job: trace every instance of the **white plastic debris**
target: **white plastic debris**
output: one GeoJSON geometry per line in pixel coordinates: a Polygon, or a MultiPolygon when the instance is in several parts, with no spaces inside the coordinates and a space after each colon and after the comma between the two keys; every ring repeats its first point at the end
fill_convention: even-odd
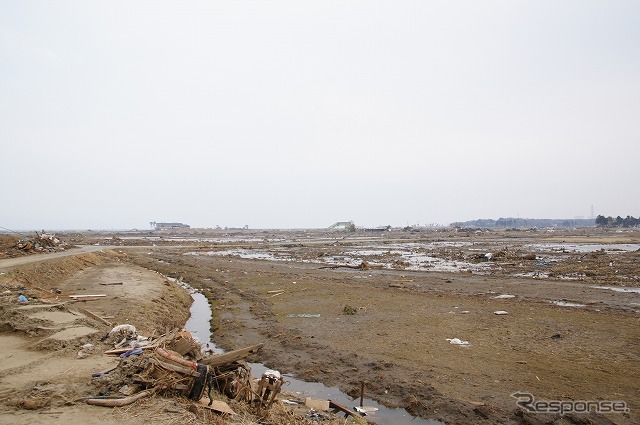
{"type": "Polygon", "coordinates": [[[465,341],[458,339],[460,338],[447,338],[446,340],[450,342],[450,344],[462,346],[468,346],[471,344],[467,341],[465,341]]]}
{"type": "Polygon", "coordinates": [[[494,314],[499,315],[507,315],[508,313],[507,311],[499,310],[497,311],[495,311],[494,314]]]}
{"type": "Polygon", "coordinates": [[[378,408],[366,406],[362,407],[356,406],[355,405],[354,410],[364,416],[371,415],[373,415],[377,410],[378,412],[378,408]]]}
{"type": "Polygon", "coordinates": [[[281,379],[281,375],[279,371],[275,370],[267,370],[261,375],[264,377],[278,380],[281,379]]]}
{"type": "Polygon", "coordinates": [[[122,336],[126,338],[137,338],[137,331],[134,325],[127,324],[123,324],[114,327],[109,333],[109,336],[113,337],[114,336],[122,336]]]}
{"type": "Polygon", "coordinates": [[[506,294],[503,294],[493,297],[495,299],[506,299],[515,298],[515,295],[506,294]]]}

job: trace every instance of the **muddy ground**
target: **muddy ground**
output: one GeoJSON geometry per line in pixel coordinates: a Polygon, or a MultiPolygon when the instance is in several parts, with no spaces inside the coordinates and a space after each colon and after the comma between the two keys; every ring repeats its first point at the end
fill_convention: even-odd
{"type": "MultiPolygon", "coordinates": [[[[198,232],[158,235],[74,235],[73,244],[118,244],[108,263],[113,273],[122,268],[142,274],[156,270],[205,290],[215,311],[212,321],[215,342],[227,350],[262,342],[266,344],[258,359],[272,367],[305,379],[334,385],[355,396],[365,380],[367,395],[389,406],[402,406],[414,415],[450,423],[640,423],[640,300],[639,231],[607,232],[593,229],[568,231],[434,232],[396,232],[352,235],[320,232],[198,232]],[[547,415],[527,413],[517,407],[511,393],[528,392],[540,400],[620,400],[626,403],[629,413],[576,415],[547,415]],[[468,346],[452,345],[447,339],[468,341],[468,346]],[[147,246],[128,249],[127,244],[147,246]]],[[[40,286],[50,282],[79,290],[102,275],[103,263],[78,265],[75,260],[56,260],[64,263],[48,266],[20,266],[0,275],[0,284],[14,292],[16,280],[40,286]],[[55,275],[33,282],[30,276],[46,276],[55,275]]],[[[120,319],[146,321],[132,312],[153,311],[143,317],[155,317],[152,328],[161,328],[162,306],[183,305],[184,298],[151,297],[142,291],[91,305],[120,319]]],[[[20,328],[22,316],[6,317],[1,337],[31,338],[33,324],[20,328]]],[[[19,366],[0,373],[0,391],[29,379],[20,377],[19,366]]],[[[10,407],[1,417],[23,414],[12,395],[10,407]]],[[[156,281],[156,290],[176,289],[156,281]]],[[[15,296],[12,291],[2,303],[9,306],[15,296]]],[[[122,279],[134,281],[135,273],[122,279]]]]}

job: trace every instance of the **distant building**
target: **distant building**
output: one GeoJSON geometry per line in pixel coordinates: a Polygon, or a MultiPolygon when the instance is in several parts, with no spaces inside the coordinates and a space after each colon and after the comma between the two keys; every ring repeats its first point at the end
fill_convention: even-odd
{"type": "Polygon", "coordinates": [[[190,227],[189,225],[181,223],[174,222],[172,223],[164,223],[150,222],[150,226],[154,227],[154,230],[177,229],[189,229],[190,227]]]}

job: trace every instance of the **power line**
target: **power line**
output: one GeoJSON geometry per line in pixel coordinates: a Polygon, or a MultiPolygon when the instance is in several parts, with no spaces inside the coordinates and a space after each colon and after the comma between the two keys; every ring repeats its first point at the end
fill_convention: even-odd
{"type": "Polygon", "coordinates": [[[17,234],[21,236],[25,236],[25,235],[16,231],[0,226],[0,229],[3,229],[10,232],[17,234]]]}

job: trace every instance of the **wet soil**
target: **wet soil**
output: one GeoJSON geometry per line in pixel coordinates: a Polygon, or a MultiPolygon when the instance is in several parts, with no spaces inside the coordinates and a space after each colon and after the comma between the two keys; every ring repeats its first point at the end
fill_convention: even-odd
{"type": "MultiPolygon", "coordinates": [[[[366,381],[367,395],[389,406],[407,408],[412,414],[449,423],[563,423],[564,419],[548,415],[529,415],[516,408],[514,392],[527,392],[542,400],[626,400],[631,415],[587,415],[591,423],[633,423],[638,420],[640,372],[639,293],[621,293],[593,287],[597,284],[633,285],[638,275],[637,252],[586,255],[560,252],[564,269],[587,266],[602,265],[602,273],[577,280],[516,276],[529,252],[520,247],[541,240],[535,235],[508,246],[509,240],[490,240],[483,234],[481,251],[488,246],[507,246],[489,273],[419,271],[393,268],[387,269],[321,268],[322,263],[293,260],[252,260],[238,256],[193,255],[193,248],[182,252],[157,250],[137,257],[140,264],[178,274],[191,284],[206,289],[214,305],[213,338],[227,350],[264,341],[266,345],[259,359],[268,365],[306,380],[323,382],[356,396],[362,381],[366,381]],[[468,347],[454,346],[447,341],[455,337],[470,343],[468,347]],[[608,254],[627,266],[613,269],[608,254]],[[521,261],[513,265],[509,252],[516,252],[521,261]],[[579,304],[584,307],[566,307],[552,303],[579,304]],[[345,307],[352,307],[356,314],[344,314],[345,307]],[[507,311],[508,315],[495,315],[498,310],[507,311]],[[513,298],[495,298],[503,293],[513,298]],[[291,317],[308,314],[320,317],[291,317]]],[[[335,240],[323,243],[314,241],[271,249],[295,259],[325,247],[328,252],[336,248],[335,240]]],[[[593,242],[591,235],[572,238],[578,243],[593,242]]],[[[617,236],[614,240],[637,243],[637,239],[617,236]]],[[[270,251],[258,244],[243,249],[270,251]]],[[[600,234],[601,241],[613,241],[600,234]]]]}
{"type": "MultiPolygon", "coordinates": [[[[366,395],[390,407],[403,407],[413,414],[451,424],[482,423],[554,423],[630,424],[640,422],[640,307],[638,251],[576,251],[569,244],[639,244],[638,232],[618,233],[580,230],[571,232],[489,233],[394,232],[383,235],[340,235],[323,232],[280,232],[181,234],[154,247],[141,238],[108,254],[92,253],[0,269],[0,283],[3,291],[0,336],[8,366],[0,371],[0,423],[43,423],[55,417],[70,423],[94,423],[96,410],[73,402],[74,397],[96,390],[86,374],[100,368],[98,355],[76,360],[77,348],[86,342],[97,342],[105,328],[54,296],[52,292],[106,293],[106,299],[83,303],[86,308],[108,317],[115,323],[132,322],[144,332],[156,332],[186,320],[190,300],[185,292],[167,282],[156,271],[202,289],[213,306],[212,328],[214,341],[227,350],[265,342],[258,359],[270,367],[358,395],[361,382],[366,382],[366,395]],[[542,400],[624,400],[631,411],[627,414],[552,415],[526,413],[515,405],[514,392],[527,392],[542,400]],[[65,305],[47,310],[48,317],[16,309],[18,293],[65,305]],[[95,328],[99,332],[43,344],[43,340],[67,328],[95,328]],[[465,264],[437,272],[424,257],[465,264]],[[237,249],[272,256],[243,258],[239,254],[219,255],[208,253],[237,249]],[[46,404],[32,412],[19,403],[32,398],[46,404]],[[470,343],[466,347],[449,344],[454,337],[470,343]],[[364,266],[359,268],[321,268],[339,264],[364,266]],[[98,283],[122,281],[127,285],[103,286],[98,283]],[[596,287],[615,286],[629,291],[621,292],[596,287]],[[559,301],[584,307],[568,307],[552,303],[559,301]],[[39,414],[44,410],[64,412],[57,415],[39,414]],[[406,256],[419,255],[417,264],[406,256]]],[[[175,420],[155,398],[130,410],[140,416],[140,409],[154,409],[154,420],[162,424],[175,420]]],[[[124,235],[106,238],[100,234],[99,240],[127,244],[124,235]]],[[[119,424],[140,419],[116,415],[119,424]]]]}

